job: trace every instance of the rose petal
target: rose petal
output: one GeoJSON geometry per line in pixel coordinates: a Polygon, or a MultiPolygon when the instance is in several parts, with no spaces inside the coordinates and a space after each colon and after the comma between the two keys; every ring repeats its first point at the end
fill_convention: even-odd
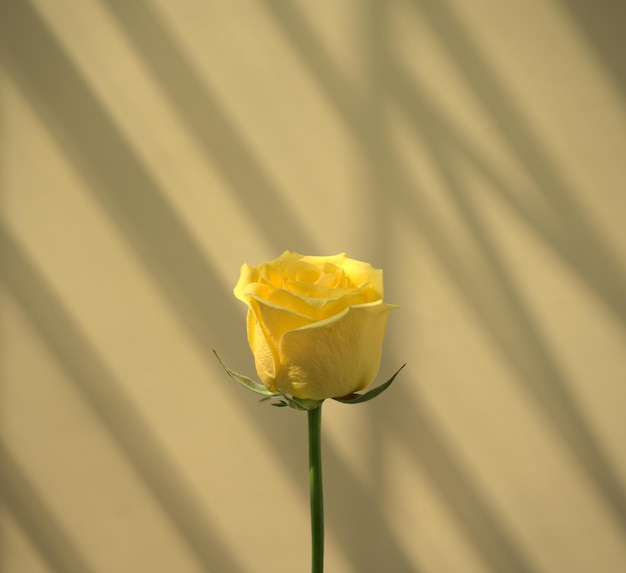
{"type": "Polygon", "coordinates": [[[275,305],[315,319],[316,317],[316,311],[309,303],[306,298],[285,289],[275,289],[262,298],[275,305]]]}
{"type": "Polygon", "coordinates": [[[299,313],[296,309],[289,309],[269,301],[250,296],[248,299],[250,307],[267,330],[272,342],[277,346],[278,342],[285,332],[299,328],[311,324],[315,319],[303,313],[299,313]]]}
{"type": "Polygon", "coordinates": [[[310,255],[302,256],[300,259],[311,264],[319,268],[320,267],[328,263],[341,267],[347,258],[347,253],[342,253],[332,256],[322,256],[310,255]]]}
{"type": "Polygon", "coordinates": [[[258,275],[258,269],[252,267],[244,263],[241,268],[240,273],[240,277],[233,291],[235,297],[247,304],[246,295],[246,288],[249,284],[257,281],[258,275]]]}
{"type": "Polygon", "coordinates": [[[364,290],[353,286],[345,287],[328,287],[316,284],[303,283],[299,281],[289,281],[286,286],[289,291],[311,298],[327,298],[340,296],[364,290]]]}
{"type": "Polygon", "coordinates": [[[248,341],[254,357],[256,370],[259,377],[264,385],[272,392],[276,391],[275,382],[277,359],[275,350],[271,347],[265,334],[252,309],[249,309],[247,315],[247,331],[248,341]]]}
{"type": "Polygon", "coordinates": [[[272,303],[283,308],[291,310],[316,320],[323,320],[339,313],[349,306],[363,304],[369,302],[366,293],[353,289],[337,289],[330,291],[333,295],[332,297],[320,298],[313,298],[300,295],[284,289],[276,289],[267,295],[267,300],[272,303]]]}
{"type": "Polygon", "coordinates": [[[384,295],[383,280],[383,271],[380,269],[375,269],[368,263],[352,259],[346,259],[343,264],[342,267],[354,286],[361,287],[369,283],[369,287],[376,293],[377,297],[382,299],[384,295]]]}
{"type": "Polygon", "coordinates": [[[249,345],[253,353],[258,374],[265,386],[275,392],[274,380],[279,364],[279,357],[278,348],[280,339],[287,331],[296,329],[313,323],[314,319],[283,308],[266,301],[248,295],[245,300],[249,305],[249,310],[247,318],[247,331],[249,345]]]}
{"type": "Polygon", "coordinates": [[[369,385],[375,377],[380,364],[382,343],[389,311],[397,307],[378,301],[377,302],[348,307],[341,313],[325,320],[285,332],[280,341],[278,349],[279,367],[276,373],[276,387],[282,391],[297,397],[317,400],[343,396],[362,389],[369,385]]]}

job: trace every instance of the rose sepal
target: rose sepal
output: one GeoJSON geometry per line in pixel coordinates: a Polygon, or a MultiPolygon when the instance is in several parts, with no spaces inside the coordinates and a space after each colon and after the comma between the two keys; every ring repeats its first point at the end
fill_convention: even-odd
{"type": "Polygon", "coordinates": [[[362,394],[356,393],[352,393],[346,396],[331,398],[334,400],[346,404],[359,404],[370,400],[376,397],[386,390],[393,382],[399,373],[406,365],[405,362],[391,377],[391,378],[384,383],[362,394]]]}
{"type": "Polygon", "coordinates": [[[282,407],[289,406],[297,410],[306,411],[312,410],[320,406],[324,400],[314,400],[294,397],[286,394],[279,391],[280,392],[275,393],[260,400],[263,402],[277,397],[278,402],[272,402],[271,406],[282,407]]]}
{"type": "MultiPolygon", "coordinates": [[[[227,374],[248,389],[262,396],[261,402],[276,400],[269,404],[276,407],[284,407],[288,406],[294,409],[304,411],[312,410],[320,406],[324,400],[315,400],[291,396],[280,391],[276,392],[271,392],[262,384],[244,375],[238,373],[229,368],[222,360],[215,350],[212,350],[227,374]]],[[[334,400],[344,404],[357,404],[366,402],[376,397],[389,388],[399,373],[406,366],[406,362],[384,383],[364,393],[352,393],[345,396],[332,398],[334,400]]]]}
{"type": "Polygon", "coordinates": [[[229,368],[222,360],[215,350],[213,350],[214,353],[221,365],[229,376],[250,390],[265,397],[262,400],[268,400],[276,396],[280,396],[279,394],[273,393],[260,383],[255,381],[250,378],[236,372],[229,368]]]}
{"type": "Polygon", "coordinates": [[[314,400],[294,397],[281,392],[271,392],[262,384],[244,375],[238,373],[229,368],[222,360],[215,350],[212,350],[227,374],[233,379],[248,389],[262,396],[261,402],[277,400],[269,404],[278,407],[283,407],[287,406],[299,410],[306,411],[314,409],[318,407],[322,404],[323,400],[314,400]]]}

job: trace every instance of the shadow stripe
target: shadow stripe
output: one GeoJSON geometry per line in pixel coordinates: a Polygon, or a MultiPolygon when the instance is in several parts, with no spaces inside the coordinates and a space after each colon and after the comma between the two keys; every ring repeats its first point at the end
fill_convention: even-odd
{"type": "Polygon", "coordinates": [[[38,331],[51,352],[97,417],[114,438],[127,462],[175,527],[182,539],[207,572],[215,570],[242,573],[242,568],[192,494],[188,485],[137,410],[125,395],[122,388],[66,308],[6,229],[0,225],[0,243],[2,247],[2,262],[0,274],[8,291],[38,331]]]}
{"type": "Polygon", "coordinates": [[[431,487],[439,494],[466,540],[471,543],[476,554],[488,571],[495,573],[538,573],[540,569],[509,527],[504,519],[498,515],[497,505],[492,501],[477,479],[455,451],[454,444],[441,429],[423,400],[416,400],[403,392],[404,396],[394,402],[393,414],[389,415],[390,430],[404,447],[416,457],[422,467],[431,487]]]}
{"type": "MultiPolygon", "coordinates": [[[[601,295],[611,308],[617,309],[623,321],[626,316],[626,303],[622,294],[626,288],[626,273],[620,260],[591,219],[586,215],[584,206],[578,202],[574,194],[570,192],[563,176],[544,149],[540,138],[533,132],[532,123],[525,118],[493,71],[466,29],[444,0],[434,2],[430,0],[402,0],[409,3],[419,18],[428,20],[433,29],[437,33],[461,76],[472,90],[488,116],[494,119],[498,131],[552,207],[553,220],[563,231],[560,235],[560,242],[565,243],[570,254],[563,258],[578,275],[582,282],[593,286],[592,292],[601,295]],[[585,261],[584,268],[572,262],[576,257],[585,261]],[[589,273],[596,278],[588,278],[589,273]]],[[[551,241],[545,241],[560,254],[560,248],[551,241]]],[[[546,235],[538,234],[546,240],[546,235]]]]}
{"type": "Polygon", "coordinates": [[[613,517],[622,530],[626,531],[626,494],[609,459],[601,447],[574,397],[568,389],[566,380],[554,359],[548,352],[542,336],[501,264],[495,250],[485,236],[467,200],[463,197],[462,184],[454,177],[454,169],[445,159],[445,154],[433,138],[431,144],[436,163],[450,193],[475,240],[489,273],[488,277],[479,275],[455,253],[455,249],[439,230],[427,204],[419,199],[399,162],[394,168],[399,196],[410,215],[414,218],[421,233],[429,237],[428,242],[434,249],[442,268],[451,279],[451,284],[459,286],[458,292],[476,314],[483,327],[501,353],[520,374],[519,382],[565,446],[590,482],[609,515],[613,517]],[[496,285],[498,297],[494,298],[477,283],[487,278],[496,285]],[[506,328],[506,319],[515,327],[506,328]]]}
{"type": "MultiPolygon", "coordinates": [[[[500,196],[517,215],[552,249],[565,261],[583,284],[626,324],[626,278],[621,264],[593,227],[580,208],[572,204],[558,174],[547,164],[540,151],[532,151],[536,140],[523,126],[528,125],[507,102],[507,98],[497,87],[493,93],[481,86],[481,78],[486,78],[487,86],[494,86],[495,80],[475,52],[459,23],[452,24],[451,13],[437,3],[409,0],[417,13],[428,4],[425,12],[445,40],[447,26],[451,26],[453,42],[447,42],[454,60],[462,63],[458,66],[460,72],[483,100],[488,114],[497,119],[506,140],[540,189],[551,194],[555,207],[550,214],[533,212],[516,199],[502,178],[498,178],[487,159],[481,156],[433,103],[429,102],[424,112],[432,116],[423,121],[447,136],[451,152],[463,153],[500,191],[500,196]],[[523,134],[517,137],[512,136],[516,129],[523,134]],[[469,70],[479,71],[475,79],[469,70]],[[471,60],[475,65],[464,64],[471,60]]],[[[263,0],[268,10],[300,59],[317,82],[322,93],[332,105],[353,137],[368,164],[372,161],[381,163],[380,157],[372,157],[372,149],[378,155],[382,150],[367,144],[372,121],[368,120],[368,108],[364,106],[358,90],[346,80],[311,27],[295,5],[284,0],[263,0]]],[[[386,95],[405,113],[413,114],[416,107],[427,105],[423,94],[418,95],[404,71],[394,61],[389,69],[384,69],[379,80],[386,88],[386,95]]],[[[394,193],[389,193],[385,198],[394,201],[394,193]]]]}
{"type": "MultiPolygon", "coordinates": [[[[91,408],[116,441],[130,466],[152,494],[206,570],[233,573],[243,572],[235,557],[220,539],[219,533],[203,513],[196,499],[189,492],[189,488],[139,413],[125,396],[124,392],[64,306],[6,229],[0,225],[0,243],[3,247],[0,275],[7,289],[39,332],[55,358],[68,375],[91,408]]],[[[272,442],[266,442],[298,488],[306,484],[307,475],[305,458],[301,468],[297,463],[298,455],[303,453],[302,443],[293,442],[293,432],[285,431],[285,418],[274,415],[275,424],[281,431],[271,430],[263,424],[261,408],[267,407],[253,402],[246,392],[241,401],[242,415],[259,425],[259,433],[272,433],[272,442]]],[[[324,444],[324,455],[330,459],[339,480],[352,485],[351,490],[358,494],[372,521],[378,524],[378,544],[389,549],[393,557],[390,562],[398,573],[415,573],[415,567],[409,562],[400,546],[385,526],[386,520],[380,508],[371,502],[371,496],[329,444],[324,444]]],[[[329,530],[343,539],[347,531],[336,526],[335,522],[330,522],[329,530]]],[[[356,563],[368,564],[363,561],[364,552],[351,556],[356,563]]],[[[299,412],[299,421],[303,430],[306,422],[299,412]]]]}
{"type": "Polygon", "coordinates": [[[12,455],[4,444],[0,441],[0,489],[3,502],[41,557],[52,570],[59,573],[90,573],[94,570],[85,559],[80,550],[47,506],[39,493],[32,485],[27,475],[19,468],[12,455]]]}
{"type": "Polygon", "coordinates": [[[0,19],[0,53],[8,71],[15,80],[23,95],[52,134],[85,183],[87,188],[99,202],[130,248],[185,324],[211,349],[216,338],[233,342],[240,340],[231,317],[239,314],[229,288],[220,283],[217,272],[211,267],[203,250],[169,203],[158,183],[146,169],[56,40],[26,0],[2,0],[3,15],[0,19]],[[219,324],[219,335],[214,334],[219,324]],[[221,299],[215,293],[224,293],[221,299]]]}
{"type": "Polygon", "coordinates": [[[287,248],[302,252],[316,252],[315,242],[305,234],[305,226],[295,213],[286,206],[285,201],[271,177],[240,132],[236,128],[217,98],[197,75],[166,24],[147,1],[104,0],[102,4],[107,7],[159,85],[161,91],[169,100],[182,122],[236,193],[240,208],[250,214],[249,219],[257,224],[262,235],[269,240],[277,251],[281,252],[287,248]]]}
{"type": "Polygon", "coordinates": [[[569,15],[572,22],[577,28],[579,33],[583,35],[590,51],[603,68],[607,76],[611,80],[621,96],[622,105],[626,104],[626,67],[624,66],[623,55],[626,51],[625,33],[626,15],[626,5],[618,0],[597,0],[591,4],[585,0],[561,0],[557,2],[569,15]]]}

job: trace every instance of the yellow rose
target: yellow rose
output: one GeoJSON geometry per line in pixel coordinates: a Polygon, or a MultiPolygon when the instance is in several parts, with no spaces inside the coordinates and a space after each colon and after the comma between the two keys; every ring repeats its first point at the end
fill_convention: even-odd
{"type": "Polygon", "coordinates": [[[370,264],[349,258],[344,254],[333,256],[303,256],[286,250],[278,259],[253,268],[245,263],[233,294],[248,306],[247,323],[248,341],[254,356],[257,373],[264,385],[272,392],[279,390],[294,397],[316,400],[344,396],[367,387],[373,380],[379,369],[384,334],[389,311],[397,307],[383,302],[382,270],[374,269],[370,264]]]}

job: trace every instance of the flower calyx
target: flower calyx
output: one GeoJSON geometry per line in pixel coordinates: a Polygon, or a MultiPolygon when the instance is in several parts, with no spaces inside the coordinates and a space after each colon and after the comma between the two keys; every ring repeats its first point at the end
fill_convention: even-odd
{"type": "MultiPolygon", "coordinates": [[[[269,390],[262,384],[244,375],[238,373],[229,368],[222,360],[214,349],[215,355],[227,374],[236,381],[250,390],[262,396],[260,402],[269,402],[271,406],[280,407],[290,407],[297,410],[306,411],[312,410],[320,406],[324,400],[316,400],[294,397],[280,391],[273,392],[269,390]]],[[[331,398],[334,400],[344,404],[359,404],[370,400],[376,397],[385,391],[393,382],[398,374],[407,364],[403,364],[386,382],[363,393],[352,393],[346,396],[331,398]]]]}

